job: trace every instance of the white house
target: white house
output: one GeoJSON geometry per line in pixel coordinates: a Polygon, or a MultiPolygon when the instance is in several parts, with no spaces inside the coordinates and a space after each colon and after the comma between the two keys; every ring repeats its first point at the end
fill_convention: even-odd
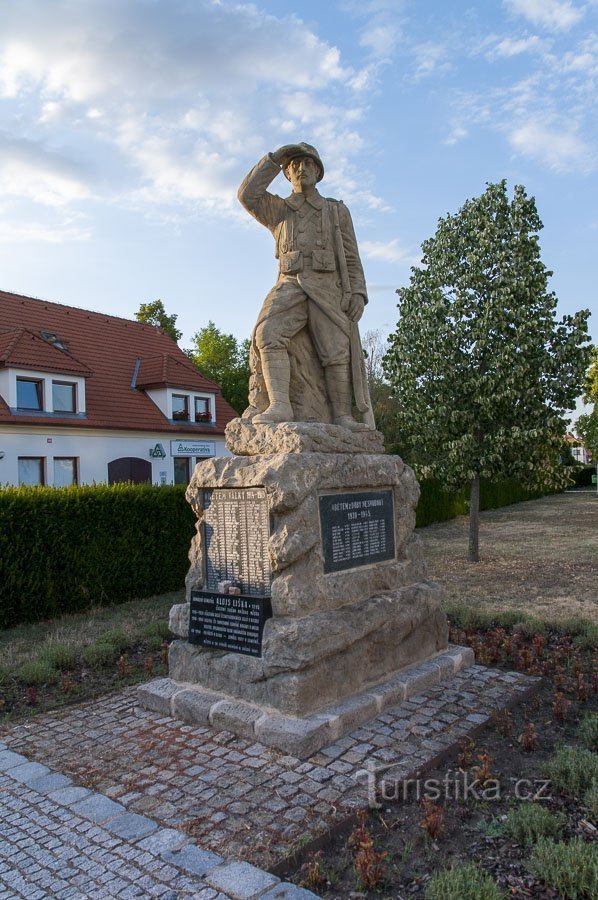
{"type": "Polygon", "coordinates": [[[157,484],[188,483],[194,463],[207,457],[231,455],[224,445],[224,426],[238,415],[222,397],[218,385],[203,376],[169,336],[156,326],[0,291],[0,484],[43,484],[60,486],[130,480],[157,484]]]}

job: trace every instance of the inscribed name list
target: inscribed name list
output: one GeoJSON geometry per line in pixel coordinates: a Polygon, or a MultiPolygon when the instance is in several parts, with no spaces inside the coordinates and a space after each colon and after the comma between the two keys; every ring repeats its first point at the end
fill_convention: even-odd
{"type": "Polygon", "coordinates": [[[203,523],[206,565],[206,589],[216,592],[219,582],[228,581],[239,587],[242,595],[262,597],[271,595],[271,570],[267,546],[269,538],[269,515],[265,488],[254,488],[205,490],[203,523]]]}
{"type": "Polygon", "coordinates": [[[392,559],[395,555],[393,490],[384,490],[325,495],[319,497],[321,531],[325,573],[343,570],[392,559]]]}
{"type": "Polygon", "coordinates": [[[261,656],[263,628],[267,619],[271,617],[271,605],[269,599],[226,595],[205,591],[192,591],[190,605],[189,641],[208,648],[225,650],[253,656],[261,656]]]}

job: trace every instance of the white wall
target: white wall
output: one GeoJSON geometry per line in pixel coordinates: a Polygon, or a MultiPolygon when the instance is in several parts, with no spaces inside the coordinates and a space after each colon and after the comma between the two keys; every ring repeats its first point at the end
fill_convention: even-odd
{"type": "MultiPolygon", "coordinates": [[[[143,433],[139,434],[101,430],[29,426],[17,428],[3,424],[0,428],[0,484],[18,484],[18,456],[44,457],[46,461],[46,484],[53,484],[53,457],[76,457],[78,461],[79,482],[83,484],[93,482],[100,483],[108,481],[107,465],[109,461],[123,457],[137,457],[150,461],[152,468],[152,482],[161,484],[161,473],[166,472],[166,484],[174,483],[174,465],[171,453],[171,440],[179,437],[191,441],[198,441],[199,435],[184,433],[143,433]],[[158,442],[162,445],[166,453],[165,459],[150,458],[149,452],[158,442]]],[[[215,456],[231,456],[221,435],[202,435],[200,439],[215,443],[215,456]]]]}

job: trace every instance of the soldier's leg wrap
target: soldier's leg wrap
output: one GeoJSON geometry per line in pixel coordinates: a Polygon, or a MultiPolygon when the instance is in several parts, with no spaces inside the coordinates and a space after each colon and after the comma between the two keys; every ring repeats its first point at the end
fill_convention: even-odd
{"type": "Polygon", "coordinates": [[[263,376],[267,391],[270,405],[266,411],[255,416],[252,421],[256,424],[265,424],[292,421],[294,413],[289,398],[290,374],[290,362],[287,350],[281,349],[261,349],[260,355],[263,376]]]}
{"type": "Polygon", "coordinates": [[[366,430],[368,426],[355,420],[352,415],[352,381],[350,363],[345,363],[328,365],[324,370],[327,392],[332,407],[334,424],[354,430],[366,430]]]}

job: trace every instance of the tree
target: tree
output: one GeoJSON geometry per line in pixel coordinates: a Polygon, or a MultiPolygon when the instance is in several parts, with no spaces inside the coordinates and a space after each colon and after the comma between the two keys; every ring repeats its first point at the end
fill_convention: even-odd
{"type": "Polygon", "coordinates": [[[592,452],[592,459],[598,466],[598,348],[592,348],[592,361],[586,377],[584,389],[584,400],[593,406],[592,410],[588,413],[580,415],[576,424],[576,432],[583,442],[586,448],[592,452]]]}
{"type": "Polygon", "coordinates": [[[528,487],[558,486],[565,476],[558,462],[565,425],[563,411],[572,408],[581,387],[588,358],[586,309],[556,322],[556,295],[547,288],[550,273],[541,261],[537,234],[542,227],[533,198],[528,198],[522,186],[516,186],[510,202],[505,180],[489,185],[482,196],[467,201],[457,214],[440,218],[435,236],[423,243],[422,266],[413,268],[409,286],[398,289],[400,318],[385,359],[385,371],[399,403],[398,423],[402,436],[412,450],[417,447],[424,464],[417,467],[420,474],[438,476],[449,489],[470,488],[470,526],[468,559],[479,560],[479,478],[515,477],[528,487]]]}
{"type": "Polygon", "coordinates": [[[398,438],[396,421],[398,408],[390,386],[384,375],[383,360],[387,347],[387,342],[380,329],[366,331],[362,338],[362,344],[365,360],[365,368],[376,427],[384,436],[384,441],[387,453],[402,455],[402,448],[398,438]]]}
{"type": "Polygon", "coordinates": [[[209,320],[208,325],[196,332],[193,336],[194,346],[187,352],[194,365],[207,377],[219,384],[224,398],[240,415],[247,406],[250,374],[249,367],[249,355],[250,343],[248,339],[240,342],[231,334],[225,334],[218,329],[213,322],[209,320]]]}
{"type": "Polygon", "coordinates": [[[140,307],[135,316],[138,321],[148,324],[160,327],[177,343],[182,336],[182,332],[176,328],[177,314],[168,315],[165,310],[162,300],[159,299],[148,303],[141,303],[140,307]]]}

